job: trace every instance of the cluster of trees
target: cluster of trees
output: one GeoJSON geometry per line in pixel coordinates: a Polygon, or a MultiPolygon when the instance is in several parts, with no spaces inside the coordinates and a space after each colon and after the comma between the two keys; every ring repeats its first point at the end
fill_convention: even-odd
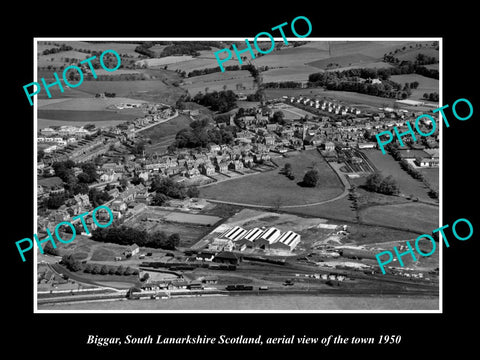
{"type": "MultiPolygon", "coordinates": [[[[104,75],[98,74],[96,79],[94,79],[93,75],[89,73],[88,73],[86,74],[85,75],[85,79],[91,81],[89,80],[104,81],[129,81],[146,80],[147,76],[143,73],[130,73],[114,74],[116,73],[104,75]]],[[[113,68],[115,65],[110,66],[113,68]]],[[[122,64],[121,67],[119,68],[122,68],[122,64]]]]}
{"type": "Polygon", "coordinates": [[[406,98],[408,95],[403,95],[401,85],[388,79],[389,75],[382,72],[376,69],[352,69],[350,70],[309,74],[309,81],[307,85],[310,87],[315,87],[322,86],[329,90],[348,91],[389,98],[398,98],[402,97],[406,98]],[[382,82],[373,84],[367,81],[360,81],[360,79],[365,79],[376,78],[378,77],[383,78],[382,82]]]}
{"type": "Polygon", "coordinates": [[[426,65],[438,63],[438,59],[437,58],[433,56],[430,56],[420,53],[416,56],[415,63],[415,64],[420,65],[426,65]]]}
{"type": "Polygon", "coordinates": [[[71,160],[67,160],[62,162],[57,162],[52,165],[56,175],[63,181],[65,190],[64,194],[53,194],[44,200],[44,205],[50,209],[58,209],[69,198],[79,193],[88,194],[90,200],[95,207],[111,199],[111,198],[106,191],[100,191],[94,188],[89,189],[88,185],[96,181],[99,177],[96,171],[96,167],[94,163],[85,163],[78,165],[83,171],[76,176],[75,177],[73,168],[77,165],[71,160]]]}
{"type": "Polygon", "coordinates": [[[282,173],[286,176],[291,180],[294,180],[295,178],[294,174],[293,173],[292,166],[290,163],[286,163],[282,169],[281,168],[281,173],[282,173]]]}
{"type": "Polygon", "coordinates": [[[224,144],[229,144],[233,143],[236,131],[236,127],[230,126],[219,128],[210,126],[210,121],[207,117],[203,119],[194,121],[190,123],[190,127],[180,130],[176,135],[175,141],[173,145],[178,148],[190,148],[205,147],[210,143],[214,143],[219,145],[224,144]]]}
{"type": "MultiPolygon", "coordinates": [[[[219,66],[212,68],[197,69],[193,70],[187,74],[187,77],[192,77],[209,74],[217,72],[220,72],[221,70],[219,66]]],[[[247,65],[242,65],[241,67],[238,65],[229,65],[231,66],[226,66],[224,67],[226,71],[231,71],[246,70],[246,68],[243,68],[247,65]]]]}
{"type": "Polygon", "coordinates": [[[397,183],[394,178],[390,175],[386,177],[377,172],[368,176],[364,188],[370,191],[377,192],[382,194],[391,195],[398,195],[399,191],[399,187],[397,183]]]}
{"type": "Polygon", "coordinates": [[[156,57],[155,56],[155,52],[149,49],[156,43],[152,42],[144,42],[136,47],[134,50],[136,52],[142,55],[144,55],[150,58],[156,57]]]}
{"type": "Polygon", "coordinates": [[[304,176],[302,183],[304,186],[311,187],[316,187],[320,178],[320,174],[318,170],[318,169],[313,168],[305,173],[304,176]]]}
{"type": "Polygon", "coordinates": [[[126,268],[122,265],[116,266],[109,266],[105,265],[101,266],[96,264],[87,264],[83,271],[86,273],[105,275],[118,275],[122,276],[139,275],[139,269],[134,269],[128,266],[126,268]]]}
{"type": "Polygon", "coordinates": [[[302,88],[302,84],[301,82],[289,81],[284,81],[280,82],[271,82],[265,83],[262,85],[266,88],[271,88],[275,89],[284,88],[302,88]]]}
{"type": "Polygon", "coordinates": [[[73,255],[65,255],[62,257],[61,264],[65,266],[69,271],[76,272],[82,269],[82,263],[81,265],[80,261],[76,260],[73,255]]]}
{"type": "Polygon", "coordinates": [[[431,93],[425,93],[423,94],[423,98],[426,100],[437,102],[439,101],[439,94],[437,92],[433,92],[431,93]]]}
{"type": "Polygon", "coordinates": [[[69,51],[73,49],[72,46],[66,45],[67,44],[62,44],[58,47],[43,50],[41,55],[46,55],[53,54],[65,51],[69,51]]]}
{"type": "MultiPolygon", "coordinates": [[[[116,97],[116,93],[105,92],[102,94],[106,97],[108,97],[112,98],[116,97]]],[[[100,93],[96,93],[95,96],[97,98],[101,96],[101,94],[100,93]]]]}
{"type": "Polygon", "coordinates": [[[194,96],[193,101],[197,103],[210,108],[211,110],[221,112],[227,112],[233,109],[236,105],[236,96],[234,92],[230,90],[225,90],[219,92],[215,91],[203,94],[199,93],[194,96]]]}
{"type": "MultiPolygon", "coordinates": [[[[384,61],[396,66],[391,68],[385,69],[380,69],[384,73],[392,75],[412,74],[414,73],[425,76],[430,78],[439,79],[439,71],[435,69],[429,69],[424,66],[424,62],[431,64],[429,57],[421,58],[420,62],[417,60],[413,61],[407,61],[405,60],[401,61],[393,55],[389,55],[385,54],[384,57],[384,61]]],[[[435,62],[439,62],[435,58],[435,62]]]]}
{"type": "Polygon", "coordinates": [[[180,240],[180,236],[176,233],[169,235],[162,231],[157,231],[152,233],[148,233],[144,230],[139,230],[123,225],[118,227],[98,228],[92,231],[92,239],[96,241],[110,243],[114,243],[122,245],[129,245],[136,244],[139,246],[144,247],[159,248],[169,250],[174,250],[179,244],[180,240]]]}
{"type": "Polygon", "coordinates": [[[155,177],[152,182],[150,190],[156,192],[156,195],[153,200],[153,204],[160,206],[164,204],[168,200],[171,198],[178,199],[183,199],[187,198],[198,197],[199,191],[196,186],[185,186],[174,181],[170,178],[166,177],[155,177]]]}
{"type": "Polygon", "coordinates": [[[170,56],[175,55],[190,55],[195,57],[200,55],[199,51],[206,50],[211,50],[212,46],[216,47],[221,46],[218,42],[190,42],[177,42],[173,43],[162,50],[160,57],[170,56]]]}
{"type": "Polygon", "coordinates": [[[286,124],[285,115],[282,111],[278,110],[279,111],[275,111],[270,120],[271,123],[276,123],[280,125],[284,125],[286,124]]]}
{"type": "Polygon", "coordinates": [[[212,41],[189,41],[183,42],[161,41],[148,41],[142,43],[135,48],[135,52],[146,56],[152,58],[157,56],[154,51],[150,50],[150,48],[157,44],[162,45],[167,45],[160,54],[160,57],[163,57],[175,55],[189,55],[196,56],[200,55],[199,51],[204,50],[211,50],[211,47],[222,47],[222,44],[220,42],[212,41]]]}

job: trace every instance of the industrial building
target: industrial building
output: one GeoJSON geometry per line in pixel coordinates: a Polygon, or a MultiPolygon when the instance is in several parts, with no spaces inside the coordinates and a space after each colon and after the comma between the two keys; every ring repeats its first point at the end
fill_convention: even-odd
{"type": "Polygon", "coordinates": [[[239,226],[235,226],[222,232],[219,238],[215,239],[214,243],[228,240],[232,242],[235,249],[242,251],[246,249],[276,249],[280,250],[293,251],[301,240],[301,236],[298,234],[292,231],[283,232],[275,227],[266,228],[254,228],[247,230],[239,226]]]}
{"type": "Polygon", "coordinates": [[[279,238],[281,234],[280,230],[274,227],[272,227],[266,230],[265,230],[263,234],[258,238],[254,241],[255,246],[262,249],[268,249],[272,243],[273,243],[279,238]]]}
{"type": "Polygon", "coordinates": [[[300,235],[292,231],[288,231],[280,236],[277,241],[276,241],[269,247],[272,249],[277,249],[288,250],[292,251],[297,246],[300,241],[300,235]]]}

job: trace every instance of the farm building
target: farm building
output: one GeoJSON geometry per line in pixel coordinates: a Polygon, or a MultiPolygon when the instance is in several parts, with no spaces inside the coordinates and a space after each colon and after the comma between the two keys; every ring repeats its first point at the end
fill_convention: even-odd
{"type": "Polygon", "coordinates": [[[134,255],[138,253],[140,250],[139,246],[135,244],[132,245],[127,247],[125,251],[123,253],[124,256],[129,257],[134,255]]]}
{"type": "Polygon", "coordinates": [[[292,231],[289,231],[284,233],[269,247],[272,249],[277,249],[288,250],[290,251],[294,250],[300,241],[300,235],[292,231]]]}

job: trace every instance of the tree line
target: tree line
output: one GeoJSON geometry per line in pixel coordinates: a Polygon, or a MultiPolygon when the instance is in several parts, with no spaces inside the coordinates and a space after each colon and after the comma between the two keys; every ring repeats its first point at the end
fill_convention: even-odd
{"type": "Polygon", "coordinates": [[[179,148],[190,148],[205,147],[210,143],[214,143],[219,145],[226,144],[232,144],[234,140],[236,132],[236,128],[234,126],[230,126],[219,128],[210,125],[210,121],[206,118],[201,120],[197,120],[190,123],[190,127],[180,130],[176,135],[174,147],[179,148]]]}
{"type": "Polygon", "coordinates": [[[398,195],[399,191],[399,187],[397,183],[394,178],[390,174],[386,177],[379,173],[375,172],[367,177],[364,187],[367,190],[387,195],[398,195]]]}
{"type": "Polygon", "coordinates": [[[236,96],[234,92],[229,90],[218,91],[209,92],[204,94],[198,93],[194,96],[193,101],[204,106],[209,107],[213,111],[223,112],[227,112],[235,108],[236,104],[236,96]]]}
{"type": "Polygon", "coordinates": [[[150,233],[146,231],[133,228],[123,225],[118,227],[98,228],[92,231],[92,239],[99,242],[112,243],[126,246],[135,244],[141,247],[159,248],[167,250],[174,250],[179,244],[180,236],[176,233],[169,235],[162,231],[157,231],[150,233]]]}

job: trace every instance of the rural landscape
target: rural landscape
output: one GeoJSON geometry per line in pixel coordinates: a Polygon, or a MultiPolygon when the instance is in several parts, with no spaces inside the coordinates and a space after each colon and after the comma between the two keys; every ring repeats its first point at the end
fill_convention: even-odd
{"type": "MultiPolygon", "coordinates": [[[[53,247],[49,241],[37,252],[36,305],[40,311],[75,310],[99,311],[268,310],[439,310],[440,262],[438,252],[415,261],[404,256],[404,267],[394,259],[381,273],[375,254],[395,247],[405,252],[406,243],[439,227],[440,185],[440,140],[439,125],[430,137],[403,137],[404,147],[395,138],[382,154],[374,135],[394,127],[406,132],[406,123],[439,106],[439,41],[368,40],[332,41],[293,39],[289,44],[277,43],[273,52],[253,58],[246,52],[224,64],[226,71],[221,73],[213,52],[233,46],[245,47],[245,42],[159,40],[102,42],[37,39],[37,76],[52,84],[55,74],[74,64],[83,70],[83,81],[75,87],[64,84],[63,93],[57,85],[37,95],[36,169],[37,233],[41,240],[61,222],[72,221],[77,235],[74,242],[53,247]],[[109,73],[94,62],[96,77],[82,61],[109,49],[115,50],[121,57],[121,67],[109,73]],[[103,204],[112,210],[113,224],[106,229],[96,225],[91,216],[84,218],[90,233],[74,217],[103,204]]],[[[71,83],[82,81],[74,71],[66,73],[71,83]]],[[[73,231],[65,225],[59,229],[67,240],[73,231]]],[[[427,134],[433,125],[426,120],[419,125],[427,134]]],[[[430,241],[418,243],[426,254],[431,249],[430,241]]],[[[108,221],[108,214],[99,213],[99,220],[108,221]]]]}

